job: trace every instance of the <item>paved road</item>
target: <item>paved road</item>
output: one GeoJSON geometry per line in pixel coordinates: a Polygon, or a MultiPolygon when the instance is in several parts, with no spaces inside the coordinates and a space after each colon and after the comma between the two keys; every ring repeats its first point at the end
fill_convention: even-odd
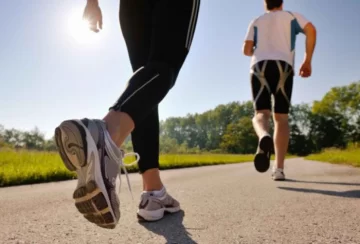
{"type": "Polygon", "coordinates": [[[202,243],[207,244],[260,243],[297,243],[301,244],[320,243],[324,244],[339,243],[351,244],[360,242],[360,169],[307,161],[300,159],[293,159],[288,161],[286,174],[290,181],[284,182],[273,182],[270,178],[270,172],[262,174],[255,172],[252,163],[166,171],[162,174],[169,190],[182,204],[183,212],[167,217],[160,222],[149,224],[139,224],[136,219],[136,207],[141,184],[139,174],[130,175],[136,201],[133,202],[124,182],[121,194],[122,203],[121,208],[122,214],[121,223],[113,230],[102,229],[85,221],[76,211],[71,197],[76,181],[16,187],[0,189],[0,243],[37,243],[41,244],[70,243],[127,243],[143,244],[154,243],[202,243]]]}

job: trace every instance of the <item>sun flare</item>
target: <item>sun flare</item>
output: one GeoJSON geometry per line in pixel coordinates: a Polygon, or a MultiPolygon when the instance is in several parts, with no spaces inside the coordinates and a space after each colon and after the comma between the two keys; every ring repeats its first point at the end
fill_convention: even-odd
{"type": "Polygon", "coordinates": [[[97,40],[100,36],[100,34],[97,34],[93,32],[89,29],[89,22],[85,19],[82,18],[82,14],[83,14],[81,9],[77,10],[75,10],[71,12],[68,18],[67,28],[69,34],[77,43],[82,44],[88,44],[92,43],[97,40]]]}

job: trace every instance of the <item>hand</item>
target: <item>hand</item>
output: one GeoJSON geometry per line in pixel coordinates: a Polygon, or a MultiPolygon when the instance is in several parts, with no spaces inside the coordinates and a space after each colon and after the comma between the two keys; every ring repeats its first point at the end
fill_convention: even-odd
{"type": "Polygon", "coordinates": [[[304,78],[310,77],[312,72],[311,63],[310,61],[305,60],[302,65],[300,69],[299,75],[304,78]]]}
{"type": "Polygon", "coordinates": [[[98,32],[102,29],[102,23],[103,25],[102,18],[102,13],[97,1],[98,0],[88,0],[87,3],[87,4],[84,10],[83,19],[87,20],[89,22],[90,28],[93,31],[97,33],[98,32]]]}

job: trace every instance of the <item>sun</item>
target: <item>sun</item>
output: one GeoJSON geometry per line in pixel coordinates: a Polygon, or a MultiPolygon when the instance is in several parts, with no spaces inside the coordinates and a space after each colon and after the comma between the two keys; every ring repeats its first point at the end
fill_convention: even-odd
{"type": "Polygon", "coordinates": [[[89,28],[89,22],[85,19],[82,18],[83,14],[82,9],[76,9],[69,13],[69,15],[67,23],[67,30],[70,37],[74,39],[78,44],[91,44],[98,40],[101,35],[100,33],[96,33],[92,32],[89,28]]]}

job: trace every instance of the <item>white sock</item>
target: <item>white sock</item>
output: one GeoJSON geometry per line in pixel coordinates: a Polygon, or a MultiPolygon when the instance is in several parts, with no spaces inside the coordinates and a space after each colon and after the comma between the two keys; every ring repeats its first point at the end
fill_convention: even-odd
{"type": "Polygon", "coordinates": [[[158,197],[161,197],[165,195],[166,191],[165,187],[163,186],[161,190],[153,191],[154,195],[158,197]]]}
{"type": "MultiPolygon", "coordinates": [[[[161,190],[151,191],[154,195],[154,196],[159,197],[160,197],[164,196],[166,192],[166,188],[163,186],[161,190]]],[[[143,191],[145,193],[149,191],[143,191]]]]}
{"type": "Polygon", "coordinates": [[[283,172],[283,169],[275,167],[273,169],[274,172],[277,171],[283,172]]]}

